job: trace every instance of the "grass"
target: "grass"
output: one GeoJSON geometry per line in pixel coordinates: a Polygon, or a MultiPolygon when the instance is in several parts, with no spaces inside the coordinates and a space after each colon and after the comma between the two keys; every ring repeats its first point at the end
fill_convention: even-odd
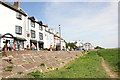
{"type": "Polygon", "coordinates": [[[47,72],[49,73],[44,73],[43,79],[44,78],[108,78],[108,76],[104,70],[101,64],[101,59],[97,56],[95,51],[92,51],[90,52],[79,58],[78,58],[74,61],[70,62],[69,64],[64,67],[60,69],[57,69],[53,71],[47,72]]]}
{"type": "Polygon", "coordinates": [[[40,66],[45,66],[45,64],[43,63],[41,63],[40,66]]]}
{"type": "Polygon", "coordinates": [[[19,74],[23,74],[23,72],[16,72],[19,74]]]}
{"type": "Polygon", "coordinates": [[[117,57],[120,56],[120,54],[118,54],[120,50],[120,49],[101,49],[103,50],[99,50],[97,51],[98,55],[102,56],[109,65],[111,67],[112,71],[113,71],[120,74],[120,59],[117,57]]]}
{"type": "Polygon", "coordinates": [[[7,68],[12,69],[14,67],[12,66],[7,66],[7,68]]]}
{"type": "Polygon", "coordinates": [[[39,78],[43,76],[43,74],[39,71],[38,70],[27,74],[29,76],[31,76],[35,78],[39,78]]]}
{"type": "Polygon", "coordinates": [[[3,71],[7,72],[10,71],[11,72],[13,68],[13,66],[7,66],[5,70],[3,71]]]}
{"type": "MultiPolygon", "coordinates": [[[[39,78],[109,78],[109,77],[103,68],[103,66],[101,64],[101,59],[98,55],[97,57],[97,54],[103,57],[105,60],[110,66],[114,72],[116,72],[120,73],[120,59],[119,61],[118,56],[120,56],[120,54],[118,54],[118,53],[120,49],[100,49],[102,50],[95,51],[91,51],[86,54],[83,54],[85,55],[81,57],[76,59],[73,61],[72,61],[68,64],[62,68],[58,69],[42,74],[41,73],[38,75],[41,75],[36,77],[39,78]]],[[[33,77],[35,77],[34,75],[33,77]]]]}
{"type": "Polygon", "coordinates": [[[11,72],[13,70],[9,69],[7,69],[3,71],[7,72],[11,72]]]}

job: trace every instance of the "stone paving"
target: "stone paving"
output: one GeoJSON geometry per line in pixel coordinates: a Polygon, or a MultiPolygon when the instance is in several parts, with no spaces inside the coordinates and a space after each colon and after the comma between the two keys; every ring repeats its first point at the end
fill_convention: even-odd
{"type": "Polygon", "coordinates": [[[75,59],[76,58],[80,57],[82,55],[82,51],[68,51],[70,52],[66,51],[14,51],[10,52],[7,52],[7,56],[11,56],[12,57],[12,61],[11,61],[12,63],[9,62],[3,59],[5,58],[3,56],[1,61],[2,65],[1,63],[2,66],[0,68],[1,69],[0,74],[2,71],[2,78],[13,78],[20,77],[27,74],[27,73],[31,73],[30,72],[38,70],[44,73],[45,72],[52,70],[61,68],[62,67],[69,62],[75,59]],[[20,74],[21,73],[23,74],[20,74]]]}

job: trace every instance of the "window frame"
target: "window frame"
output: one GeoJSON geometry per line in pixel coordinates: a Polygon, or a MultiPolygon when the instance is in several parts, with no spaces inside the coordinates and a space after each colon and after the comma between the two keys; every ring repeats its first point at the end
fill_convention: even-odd
{"type": "Polygon", "coordinates": [[[35,28],[35,22],[31,20],[31,27],[35,28]]]}
{"type": "Polygon", "coordinates": [[[21,35],[22,35],[22,27],[21,26],[17,26],[16,24],[15,29],[15,33],[21,35]],[[17,29],[18,29],[18,30],[17,31],[17,29]]]}
{"type": "Polygon", "coordinates": [[[39,25],[39,30],[43,31],[43,29],[42,25],[39,25]]]}
{"type": "Polygon", "coordinates": [[[36,34],[35,30],[31,30],[31,38],[36,38],[36,34]],[[34,35],[34,36],[33,37],[33,35],[34,35]]]}
{"type": "Polygon", "coordinates": [[[39,32],[39,40],[43,40],[43,33],[39,32]]]}
{"type": "Polygon", "coordinates": [[[16,18],[20,20],[22,20],[22,14],[17,12],[16,14],[16,18]]]}

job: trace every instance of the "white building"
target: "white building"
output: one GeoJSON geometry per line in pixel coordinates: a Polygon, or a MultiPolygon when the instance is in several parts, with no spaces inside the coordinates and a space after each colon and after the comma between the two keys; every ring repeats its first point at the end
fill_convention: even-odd
{"type": "Polygon", "coordinates": [[[24,43],[26,39],[26,31],[27,21],[26,23],[27,19],[27,15],[20,7],[20,3],[18,2],[14,2],[14,5],[12,5],[6,2],[0,1],[0,11],[1,9],[0,14],[0,23],[1,21],[0,26],[0,33],[3,37],[4,34],[4,37],[0,39],[1,48],[2,47],[7,43],[10,41],[10,42],[14,42],[15,45],[16,43],[16,48],[18,44],[21,44],[21,48],[23,49],[25,45],[24,44],[24,43]]]}
{"type": "Polygon", "coordinates": [[[27,36],[28,34],[27,39],[27,40],[26,44],[30,46],[31,48],[33,42],[34,46],[35,45],[37,50],[43,49],[44,47],[44,43],[43,38],[44,30],[45,30],[43,26],[42,21],[38,21],[35,17],[31,16],[33,17],[28,17],[28,26],[26,30],[27,30],[27,36]]]}
{"type": "Polygon", "coordinates": [[[60,42],[61,44],[61,46],[65,46],[64,41],[63,39],[58,36],[60,35],[57,35],[54,29],[48,29],[48,25],[43,25],[42,21],[37,20],[34,16],[30,17],[28,17],[27,13],[24,12],[20,7],[20,2],[14,2],[14,5],[12,5],[6,2],[2,1],[0,1],[0,11],[1,9],[0,16],[0,23],[1,21],[0,26],[0,48],[2,48],[10,42],[10,44],[13,44],[13,48],[15,44],[16,45],[16,49],[21,48],[21,50],[24,50],[28,45],[31,49],[31,47],[33,43],[36,47],[36,50],[44,49],[45,48],[49,49],[50,47],[51,46],[55,48],[58,47],[56,48],[60,47],[60,42]],[[19,46],[20,45],[22,46],[19,46]]]}

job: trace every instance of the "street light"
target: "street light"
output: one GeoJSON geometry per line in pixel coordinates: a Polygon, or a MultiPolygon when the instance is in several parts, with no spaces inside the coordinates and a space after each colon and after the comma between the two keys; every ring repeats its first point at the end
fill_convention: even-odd
{"type": "Polygon", "coordinates": [[[59,34],[60,40],[59,38],[60,42],[60,51],[61,49],[61,26],[59,24],[59,34]]]}

